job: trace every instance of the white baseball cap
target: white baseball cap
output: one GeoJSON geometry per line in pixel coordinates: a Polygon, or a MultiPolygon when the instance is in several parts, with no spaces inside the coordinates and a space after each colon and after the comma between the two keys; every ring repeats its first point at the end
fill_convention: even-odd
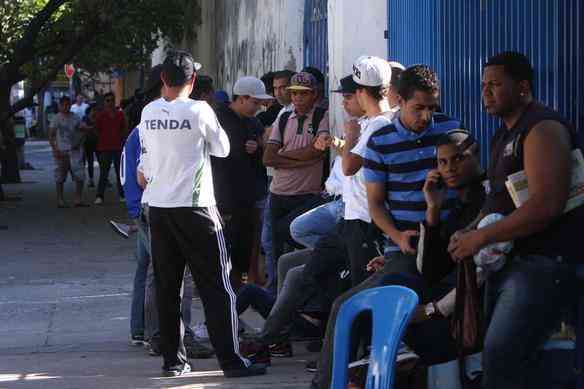
{"type": "Polygon", "coordinates": [[[392,72],[388,61],[385,60],[378,57],[370,56],[362,56],[357,59],[353,65],[353,80],[358,84],[364,86],[389,86],[391,79],[392,72]]]}
{"type": "Polygon", "coordinates": [[[250,96],[257,99],[264,100],[270,100],[275,98],[267,94],[265,85],[261,80],[255,77],[250,76],[246,76],[238,79],[235,84],[233,88],[233,94],[240,96],[250,96]]]}
{"type": "Polygon", "coordinates": [[[389,66],[390,64],[391,68],[397,68],[402,70],[402,71],[406,70],[406,67],[402,64],[396,61],[389,61],[389,66]]]}

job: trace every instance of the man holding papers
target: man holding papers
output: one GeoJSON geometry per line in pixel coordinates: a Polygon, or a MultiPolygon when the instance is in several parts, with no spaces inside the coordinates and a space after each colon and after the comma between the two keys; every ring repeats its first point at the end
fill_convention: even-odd
{"type": "Polygon", "coordinates": [[[484,228],[457,232],[451,239],[449,250],[453,258],[458,261],[471,259],[481,248],[494,243],[513,240],[515,244],[503,268],[489,276],[486,286],[486,305],[487,323],[483,357],[483,388],[490,389],[548,387],[545,383],[547,369],[534,369],[535,354],[560,319],[562,312],[570,306],[577,294],[574,265],[583,261],[576,234],[584,218],[584,206],[578,206],[565,213],[572,180],[572,150],[578,148],[570,125],[558,113],[534,100],[533,93],[533,70],[526,56],[513,52],[503,52],[489,59],[484,68],[482,86],[483,103],[488,114],[502,119],[502,126],[493,137],[489,170],[490,190],[479,218],[494,213],[506,215],[503,219],[484,228]],[[509,176],[522,171],[526,174],[530,196],[520,207],[516,207],[506,186],[509,176]]]}

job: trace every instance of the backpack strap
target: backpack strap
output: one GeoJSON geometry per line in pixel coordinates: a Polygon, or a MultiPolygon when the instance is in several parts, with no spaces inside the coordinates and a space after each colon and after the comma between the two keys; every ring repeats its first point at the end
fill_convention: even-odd
{"type": "Polygon", "coordinates": [[[316,107],[313,114],[312,121],[312,127],[315,132],[315,134],[318,130],[320,123],[324,117],[324,116],[327,111],[327,109],[320,107],[316,107]]]}
{"type": "Polygon", "coordinates": [[[288,120],[292,113],[292,111],[287,111],[281,114],[280,117],[278,124],[278,128],[280,133],[280,137],[282,145],[284,144],[284,136],[286,127],[288,120]]]}
{"type": "MultiPolygon", "coordinates": [[[[316,107],[314,111],[311,124],[312,128],[315,133],[317,132],[320,124],[323,119],[325,114],[327,113],[327,109],[320,107],[316,107]]],[[[330,149],[325,150],[325,156],[323,162],[323,166],[322,183],[323,188],[326,180],[330,174],[330,163],[331,159],[330,154],[330,149]]]]}

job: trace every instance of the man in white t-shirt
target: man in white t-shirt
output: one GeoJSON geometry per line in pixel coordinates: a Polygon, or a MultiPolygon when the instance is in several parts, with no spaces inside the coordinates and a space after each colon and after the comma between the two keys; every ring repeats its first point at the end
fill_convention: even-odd
{"type": "MultiPolygon", "coordinates": [[[[381,128],[390,124],[396,110],[390,109],[387,97],[392,75],[392,69],[388,62],[378,57],[365,56],[358,58],[353,67],[353,75],[345,77],[341,82],[345,105],[356,102],[365,115],[359,119],[352,119],[345,122],[344,141],[341,150],[343,173],[348,177],[343,188],[343,196],[345,203],[345,208],[343,233],[345,237],[351,265],[351,277],[352,285],[357,285],[367,277],[366,264],[376,255],[376,248],[370,247],[373,242],[376,229],[371,222],[368,205],[364,179],[362,169],[363,157],[370,134],[381,128]]],[[[330,144],[332,140],[328,139],[322,143],[330,144]]]]}
{"type": "Polygon", "coordinates": [[[81,93],[76,96],[76,100],[75,103],[71,106],[70,110],[79,120],[83,120],[85,116],[86,111],[89,106],[88,104],[84,102],[84,97],[81,93]]]}
{"type": "Polygon", "coordinates": [[[265,374],[266,366],[254,365],[240,355],[238,341],[238,321],[235,305],[236,297],[229,279],[229,274],[232,267],[219,213],[215,201],[210,156],[225,157],[230,153],[229,140],[211,107],[205,101],[196,101],[189,98],[200,64],[194,62],[190,53],[178,51],[172,53],[165,59],[161,76],[164,86],[163,97],[148,104],[143,110],[139,130],[143,149],[139,169],[149,181],[142,199],[149,204],[152,254],[156,282],[162,355],[164,359],[163,372],[164,376],[178,376],[191,371],[183,343],[184,328],[180,320],[179,294],[185,265],[188,264],[201,296],[205,311],[207,326],[220,366],[227,378],[265,374]]]}

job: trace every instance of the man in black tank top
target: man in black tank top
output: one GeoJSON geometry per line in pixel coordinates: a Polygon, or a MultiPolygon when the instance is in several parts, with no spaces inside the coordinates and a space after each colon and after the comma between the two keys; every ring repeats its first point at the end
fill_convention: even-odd
{"type": "Polygon", "coordinates": [[[460,231],[452,237],[449,249],[453,258],[457,261],[471,259],[480,249],[497,242],[514,241],[515,246],[502,269],[488,276],[485,296],[486,328],[483,356],[483,387],[487,389],[528,388],[549,388],[550,369],[536,369],[534,356],[561,318],[562,312],[571,305],[578,293],[573,264],[583,260],[577,256],[577,241],[575,234],[584,216],[582,206],[564,214],[571,181],[571,150],[577,146],[569,124],[556,112],[535,101],[532,94],[533,70],[526,56],[513,52],[505,52],[490,58],[484,69],[482,85],[483,104],[488,113],[501,119],[504,124],[493,137],[489,170],[490,190],[479,219],[494,212],[505,216],[501,221],[477,230],[460,231]],[[508,175],[525,170],[529,185],[529,199],[517,209],[504,185],[508,175]]]}

